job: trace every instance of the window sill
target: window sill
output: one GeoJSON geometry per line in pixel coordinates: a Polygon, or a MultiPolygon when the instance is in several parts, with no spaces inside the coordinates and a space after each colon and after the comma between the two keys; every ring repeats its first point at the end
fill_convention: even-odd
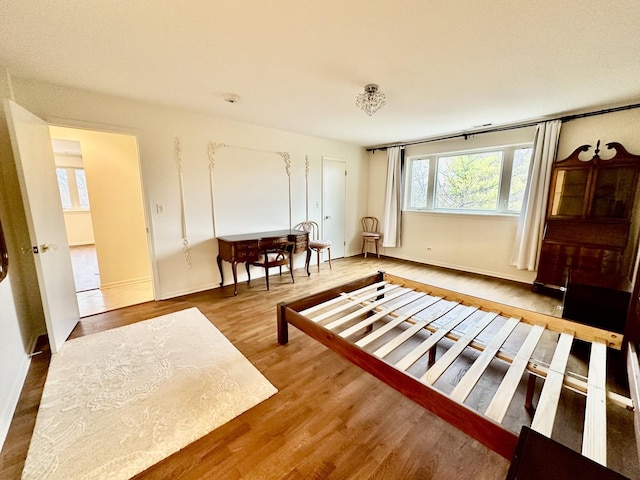
{"type": "Polygon", "coordinates": [[[517,221],[520,214],[489,212],[465,212],[457,211],[435,210],[403,210],[402,215],[419,216],[429,216],[433,215],[442,216],[449,216],[458,218],[481,219],[494,219],[513,220],[517,221]]]}

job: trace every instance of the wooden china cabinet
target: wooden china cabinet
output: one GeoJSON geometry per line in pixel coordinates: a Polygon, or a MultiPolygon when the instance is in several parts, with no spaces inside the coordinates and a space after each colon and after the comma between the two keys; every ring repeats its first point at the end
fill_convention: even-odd
{"type": "Polygon", "coordinates": [[[566,159],[556,162],[553,167],[545,229],[541,250],[538,272],[534,285],[535,289],[548,288],[564,292],[564,317],[616,331],[622,332],[631,289],[632,266],[637,248],[638,228],[636,201],[640,156],[629,153],[621,144],[614,142],[606,144],[606,148],[616,153],[600,158],[600,141],[598,141],[593,156],[585,159],[584,154],[592,148],[589,144],[579,147],[566,159]]]}

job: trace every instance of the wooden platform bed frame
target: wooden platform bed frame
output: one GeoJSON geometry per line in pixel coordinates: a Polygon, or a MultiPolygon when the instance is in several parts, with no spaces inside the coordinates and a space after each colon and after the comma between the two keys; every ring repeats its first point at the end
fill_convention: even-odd
{"type": "MultiPolygon", "coordinates": [[[[501,424],[521,382],[526,381],[525,407],[531,407],[536,378],[544,379],[533,417],[527,428],[551,438],[562,387],[586,395],[581,455],[606,466],[607,446],[607,403],[631,410],[637,402],[640,373],[635,347],[630,345],[628,351],[631,398],[607,390],[607,349],[622,349],[624,337],[620,334],[423,284],[381,272],[374,275],[291,302],[279,304],[277,308],[278,343],[288,343],[288,324],[292,325],[384,382],[507,459],[512,460],[518,441],[518,434],[501,424]],[[495,392],[481,412],[464,403],[474,388],[490,370],[495,392]],[[567,371],[569,353],[574,342],[591,347],[582,349],[590,352],[587,374],[577,375],[567,371]],[[451,391],[433,386],[453,364],[466,354],[470,367],[460,370],[461,376],[451,391]],[[533,356],[542,337],[553,338],[550,361],[543,362],[533,356]],[[495,382],[495,369],[502,379],[495,382]],[[503,366],[496,369],[496,362],[503,366]]],[[[640,423],[635,412],[636,438],[640,423]]]]}

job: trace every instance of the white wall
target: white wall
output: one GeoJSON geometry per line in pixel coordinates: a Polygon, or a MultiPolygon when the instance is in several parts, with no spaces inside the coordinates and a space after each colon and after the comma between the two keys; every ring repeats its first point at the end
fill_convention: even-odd
{"type": "Polygon", "coordinates": [[[90,245],[95,243],[91,211],[78,210],[76,211],[66,211],[63,213],[68,242],[70,246],[90,245]]]}
{"type": "MultiPolygon", "coordinates": [[[[535,279],[535,273],[517,269],[508,264],[518,217],[493,215],[483,216],[427,212],[403,212],[402,247],[382,249],[385,255],[508,279],[530,283],[535,279]]],[[[562,125],[559,143],[558,159],[565,158],[578,147],[585,144],[595,145],[599,138],[601,142],[602,156],[606,156],[604,144],[608,142],[620,142],[631,153],[640,154],[640,108],[569,121],[562,125]]],[[[534,127],[475,136],[467,140],[458,139],[408,146],[405,153],[406,158],[437,152],[450,151],[520,143],[533,140],[534,127]]],[[[376,216],[382,221],[386,170],[386,152],[379,151],[371,154],[369,189],[371,193],[368,203],[369,214],[376,216]]],[[[636,236],[640,227],[637,221],[633,228],[636,236]]],[[[624,260],[631,263],[634,259],[630,256],[624,260]]]]}
{"type": "MultiPolygon", "coordinates": [[[[284,185],[287,179],[283,159],[272,152],[289,152],[291,156],[292,221],[294,225],[305,218],[305,154],[310,160],[309,187],[310,215],[312,220],[321,221],[319,208],[315,208],[316,202],[321,203],[321,169],[322,155],[345,160],[348,169],[346,234],[348,251],[356,251],[359,240],[359,218],[366,213],[366,184],[368,177],[367,153],[357,146],[212,117],[202,113],[185,111],[106,96],[29,80],[14,79],[16,102],[52,124],[136,134],[138,142],[146,206],[151,230],[151,240],[155,261],[156,291],[158,298],[166,298],[217,286],[220,281],[216,263],[217,243],[214,238],[207,145],[210,141],[224,143],[237,148],[223,148],[215,155],[214,180],[216,226],[220,234],[240,233],[264,228],[288,228],[288,205],[282,205],[284,185]],[[180,138],[184,188],[185,221],[190,250],[191,268],[183,254],[180,191],[174,147],[176,137],[180,138]],[[253,213],[270,204],[273,217],[257,216],[253,213]],[[163,205],[163,213],[158,213],[157,205],[163,205]]],[[[231,277],[229,269],[224,278],[228,282],[231,277]]]]}
{"type": "MultiPolygon", "coordinates": [[[[451,268],[529,283],[535,278],[535,273],[516,269],[508,264],[518,219],[515,215],[476,215],[433,212],[402,212],[402,246],[398,248],[383,248],[383,254],[390,256],[438,266],[451,268]]],[[[531,142],[535,131],[533,127],[490,134],[480,135],[466,139],[457,139],[407,146],[404,154],[407,160],[412,157],[440,152],[450,152],[501,145],[508,145],[531,142]]],[[[386,151],[379,151],[371,154],[369,192],[379,192],[369,196],[369,214],[378,217],[382,223],[386,172],[386,151]]]]}
{"type": "Polygon", "coordinates": [[[28,347],[23,344],[22,336],[23,332],[20,331],[20,322],[14,300],[14,295],[11,285],[11,266],[9,266],[10,274],[0,284],[0,366],[0,411],[0,449],[4,442],[21,392],[22,386],[27,374],[30,363],[30,359],[27,353],[28,347]]]}
{"type": "Polygon", "coordinates": [[[640,109],[633,109],[609,114],[578,119],[563,123],[561,130],[558,152],[558,158],[563,159],[572,153],[577,147],[587,144],[595,146],[597,141],[601,140],[601,157],[611,156],[611,153],[606,154],[605,144],[611,142],[621,143],[630,153],[640,155],[640,109]]]}

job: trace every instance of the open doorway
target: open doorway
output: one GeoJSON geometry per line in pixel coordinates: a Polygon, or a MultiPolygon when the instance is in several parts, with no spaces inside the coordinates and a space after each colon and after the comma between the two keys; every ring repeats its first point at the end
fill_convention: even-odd
{"type": "Polygon", "coordinates": [[[81,318],[154,299],[149,251],[136,137],[128,135],[52,126],[50,131],[68,238],[81,318]]]}

